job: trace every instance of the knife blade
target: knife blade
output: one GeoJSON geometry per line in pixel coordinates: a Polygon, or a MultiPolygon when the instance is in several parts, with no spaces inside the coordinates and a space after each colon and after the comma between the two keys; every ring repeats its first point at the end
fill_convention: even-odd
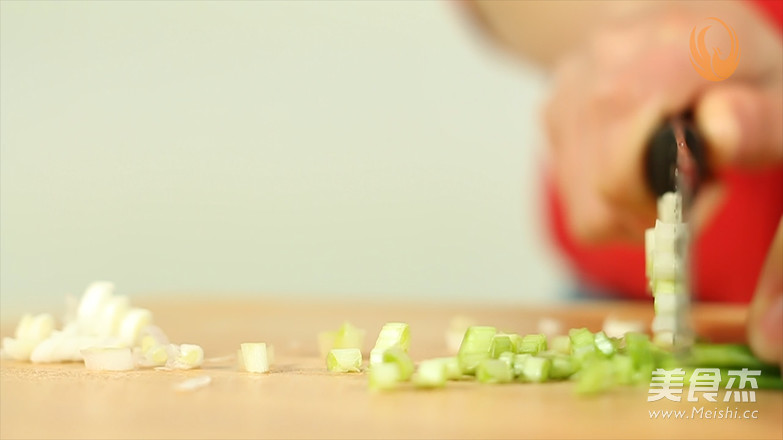
{"type": "Polygon", "coordinates": [[[647,262],[647,274],[655,304],[655,317],[652,324],[654,342],[680,352],[688,350],[694,339],[690,311],[692,295],[691,270],[692,266],[690,213],[694,198],[702,182],[708,175],[707,163],[701,138],[687,116],[677,116],[669,119],[656,131],[647,149],[646,168],[648,186],[658,198],[658,216],[655,227],[648,230],[645,236],[647,262]]]}

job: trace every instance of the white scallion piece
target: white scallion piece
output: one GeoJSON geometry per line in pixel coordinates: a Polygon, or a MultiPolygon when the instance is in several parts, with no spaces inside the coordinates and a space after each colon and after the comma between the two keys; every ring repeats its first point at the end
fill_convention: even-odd
{"type": "Polygon", "coordinates": [[[212,382],[212,378],[207,375],[202,375],[204,376],[199,376],[188,379],[177,384],[173,387],[177,391],[183,392],[190,391],[194,391],[207,386],[212,382]]]}
{"type": "Polygon", "coordinates": [[[240,345],[242,362],[245,371],[253,373],[265,373],[269,372],[269,367],[267,347],[266,343],[244,343],[240,345]]]}
{"type": "Polygon", "coordinates": [[[7,357],[17,360],[29,360],[35,348],[53,333],[55,325],[54,318],[49,314],[40,314],[35,316],[27,314],[22,318],[15,331],[15,338],[4,338],[2,343],[3,351],[7,357]]]}
{"type": "Polygon", "coordinates": [[[431,359],[429,360],[425,360],[420,363],[416,372],[413,376],[412,380],[415,386],[423,388],[435,388],[444,387],[448,378],[446,369],[447,367],[444,361],[437,359],[431,359]]]}
{"type": "Polygon", "coordinates": [[[135,346],[139,340],[142,330],[152,323],[152,315],[149,310],[141,308],[133,308],[127,312],[121,322],[119,330],[119,336],[121,344],[128,346],[135,346]]]}
{"type": "Polygon", "coordinates": [[[130,348],[89,348],[80,350],[85,362],[85,366],[88,370],[109,371],[126,371],[135,369],[133,354],[130,348]]]}
{"type": "Polygon", "coordinates": [[[170,362],[167,362],[167,366],[177,369],[187,369],[198,368],[203,364],[204,354],[202,347],[194,344],[180,344],[176,349],[176,356],[169,356],[170,362]]]}
{"type": "Polygon", "coordinates": [[[118,295],[112,297],[105,301],[104,306],[96,314],[94,330],[98,335],[106,337],[117,334],[121,323],[125,315],[130,309],[130,305],[129,298],[124,295],[118,295]]]}
{"type": "Polygon", "coordinates": [[[682,222],[682,199],[677,193],[669,192],[661,196],[658,200],[658,204],[657,209],[658,217],[662,222],[669,223],[678,223],[682,222]]]}
{"type": "Polygon", "coordinates": [[[101,310],[106,302],[111,298],[115,287],[112,283],[103,281],[96,281],[89,285],[82,297],[77,310],[77,320],[83,325],[88,327],[85,330],[91,333],[98,314],[101,310]]]}

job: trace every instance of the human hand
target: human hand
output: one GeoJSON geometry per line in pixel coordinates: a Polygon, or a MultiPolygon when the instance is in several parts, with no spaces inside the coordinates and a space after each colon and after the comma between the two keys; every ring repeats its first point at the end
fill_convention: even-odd
{"type": "MultiPolygon", "coordinates": [[[[711,165],[719,172],[724,168],[764,166],[783,159],[783,132],[779,129],[783,115],[783,60],[779,36],[745,5],[730,3],[720,5],[723,11],[715,12],[716,6],[697,3],[688,8],[664,8],[597,27],[584,46],[563,58],[555,69],[554,93],[545,108],[545,121],[550,140],[551,162],[554,179],[563,201],[566,224],[573,236],[585,242],[619,241],[640,241],[646,228],[651,226],[655,217],[655,200],[646,187],[643,159],[645,147],[652,132],[666,116],[694,107],[697,125],[705,138],[711,165]],[[731,17],[731,25],[740,37],[741,56],[738,68],[730,80],[714,83],[699,76],[691,64],[688,48],[691,30],[710,15],[731,17]]],[[[693,218],[696,228],[708,219],[710,212],[720,204],[720,183],[704,186],[696,205],[693,218]]]]}
{"type": "Polygon", "coordinates": [[[783,365],[783,220],[782,218],[768,255],[749,311],[747,328],[748,332],[748,338],[751,348],[758,357],[768,362],[783,365]]]}

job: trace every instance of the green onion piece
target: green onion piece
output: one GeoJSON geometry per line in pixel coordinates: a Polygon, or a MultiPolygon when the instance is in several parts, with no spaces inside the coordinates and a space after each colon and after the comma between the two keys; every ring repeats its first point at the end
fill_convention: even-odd
{"type": "Polygon", "coordinates": [[[512,366],[515,377],[523,378],[524,366],[528,359],[532,357],[532,354],[518,354],[514,356],[513,362],[512,366]]]}
{"type": "Polygon", "coordinates": [[[624,352],[631,358],[635,375],[633,379],[633,383],[643,383],[649,380],[653,371],[656,367],[655,352],[664,352],[651,343],[649,336],[645,334],[633,332],[629,332],[624,336],[625,346],[624,352]]]}
{"type": "Polygon", "coordinates": [[[438,361],[444,364],[447,379],[450,380],[458,379],[462,377],[462,372],[460,368],[459,363],[456,357],[444,357],[440,358],[431,359],[434,361],[438,361]]]}
{"type": "Polygon", "coordinates": [[[326,361],[328,371],[337,372],[359,372],[361,367],[362,359],[361,351],[357,348],[344,348],[342,349],[332,349],[327,356],[326,361]]]}
{"type": "Polygon", "coordinates": [[[651,342],[649,336],[645,334],[633,332],[629,332],[624,336],[625,344],[625,352],[631,357],[634,362],[634,366],[638,368],[639,366],[654,363],[653,354],[654,346],[651,342]]]}
{"type": "Polygon", "coordinates": [[[567,379],[577,371],[578,367],[575,361],[571,359],[571,357],[560,354],[556,354],[551,357],[551,367],[549,373],[549,377],[553,379],[567,379]]]}
{"type": "Polygon", "coordinates": [[[594,342],[597,349],[606,356],[612,356],[616,352],[616,348],[614,344],[611,339],[607,337],[607,335],[602,331],[598,331],[594,336],[594,342]]]}
{"type": "Polygon", "coordinates": [[[498,359],[485,359],[480,361],[476,369],[476,376],[479,382],[484,383],[510,383],[513,379],[513,372],[510,366],[505,362],[498,359]]]}
{"type": "Polygon", "coordinates": [[[596,350],[594,334],[584,327],[579,329],[571,329],[569,332],[571,351],[572,356],[577,360],[581,362],[595,354],[596,350]]]}
{"type": "Polygon", "coordinates": [[[764,363],[754,356],[748,346],[737,344],[709,344],[697,343],[692,346],[688,357],[685,361],[686,365],[702,367],[709,367],[728,368],[733,367],[755,369],[767,368],[771,366],[764,363]]]}
{"type": "Polygon", "coordinates": [[[509,351],[511,351],[514,353],[518,353],[518,348],[522,342],[523,337],[518,334],[512,333],[514,334],[505,334],[510,338],[512,345],[513,349],[509,351]]]}
{"type": "Polygon", "coordinates": [[[510,336],[506,334],[496,334],[492,339],[490,351],[490,357],[497,359],[502,353],[509,352],[514,352],[515,348],[513,344],[510,336]]]}
{"type": "Polygon", "coordinates": [[[524,336],[521,341],[517,348],[517,353],[526,353],[535,355],[536,354],[547,349],[547,343],[546,336],[542,334],[530,334],[524,336]]]}
{"type": "Polygon", "coordinates": [[[383,362],[384,351],[394,346],[399,346],[403,351],[407,352],[410,342],[409,328],[408,324],[402,323],[387,323],[382,328],[376,341],[375,347],[371,350],[370,357],[370,365],[383,362]]]}
{"type": "Polygon", "coordinates": [[[476,369],[481,361],[490,358],[490,351],[493,338],[497,332],[496,327],[480,326],[473,326],[468,328],[463,338],[457,358],[463,374],[475,374],[476,369]]]}
{"type": "Polygon", "coordinates": [[[615,383],[614,374],[614,370],[611,359],[597,359],[582,367],[580,371],[575,389],[576,393],[581,394],[596,394],[611,388],[615,383]]]}
{"type": "Polygon", "coordinates": [[[400,382],[400,372],[398,364],[394,363],[378,363],[371,366],[369,372],[369,387],[373,390],[386,390],[394,388],[398,386],[400,382]]]}
{"type": "Polygon", "coordinates": [[[364,330],[354,326],[348,322],[344,322],[335,335],[334,345],[333,348],[352,348],[361,349],[363,346],[365,334],[364,330]]]}
{"type": "Polygon", "coordinates": [[[538,356],[531,356],[525,360],[522,369],[522,373],[520,377],[523,381],[536,382],[545,382],[549,377],[552,363],[551,359],[538,356]]]}
{"type": "Polygon", "coordinates": [[[446,362],[438,359],[433,359],[420,362],[417,370],[412,379],[415,386],[425,388],[436,388],[445,386],[447,378],[446,362]]]}
{"type": "Polygon", "coordinates": [[[404,381],[409,380],[415,370],[414,364],[407,352],[398,346],[393,346],[385,351],[383,354],[383,363],[393,363],[398,366],[400,375],[399,380],[404,381]]]}
{"type": "Polygon", "coordinates": [[[551,350],[555,352],[567,355],[570,355],[571,351],[571,342],[569,336],[560,335],[552,338],[551,346],[551,350]]]}
{"type": "Polygon", "coordinates": [[[633,365],[633,361],[630,356],[623,354],[615,354],[611,359],[613,365],[613,369],[616,382],[623,385],[629,385],[635,383],[640,379],[637,375],[633,365]]]}
{"type": "Polygon", "coordinates": [[[508,351],[506,352],[501,353],[498,359],[506,363],[509,367],[513,367],[514,357],[517,356],[513,353],[508,351]]]}

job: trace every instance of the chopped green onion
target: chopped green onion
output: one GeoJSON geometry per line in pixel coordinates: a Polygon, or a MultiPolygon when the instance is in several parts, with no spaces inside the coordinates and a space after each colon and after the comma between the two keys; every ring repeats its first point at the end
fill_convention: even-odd
{"type": "Polygon", "coordinates": [[[524,373],[524,366],[528,359],[533,355],[524,353],[515,355],[513,361],[512,366],[514,374],[517,377],[522,378],[524,373]]]}
{"type": "Polygon", "coordinates": [[[615,383],[614,376],[614,368],[611,360],[605,359],[595,359],[582,367],[579,373],[575,390],[579,394],[595,394],[606,390],[612,387],[615,383]]]}
{"type": "Polygon", "coordinates": [[[653,346],[649,338],[646,334],[632,332],[625,334],[625,351],[632,359],[634,368],[638,369],[645,366],[650,366],[654,365],[653,351],[653,346]]]}
{"type": "Polygon", "coordinates": [[[397,365],[399,369],[399,380],[404,381],[409,380],[415,370],[414,364],[407,352],[398,346],[393,346],[385,351],[383,354],[383,363],[393,363],[397,365]]]}
{"type": "Polygon", "coordinates": [[[436,358],[431,360],[442,362],[444,365],[447,379],[450,380],[458,379],[462,377],[462,371],[461,371],[457,357],[444,357],[440,358],[436,358]]]}
{"type": "Polygon", "coordinates": [[[513,379],[513,372],[510,366],[506,362],[496,359],[485,359],[480,361],[476,369],[476,376],[479,382],[484,383],[510,383],[513,379]]]}
{"type": "Polygon", "coordinates": [[[549,373],[549,377],[553,379],[564,379],[568,378],[576,372],[578,368],[578,366],[575,361],[571,359],[571,357],[560,354],[556,354],[551,357],[551,367],[549,373]]]}
{"type": "Polygon", "coordinates": [[[546,336],[542,334],[529,334],[524,336],[517,347],[517,353],[521,353],[536,354],[547,349],[547,343],[546,336]]]}
{"type": "Polygon", "coordinates": [[[370,357],[370,364],[382,363],[384,354],[386,350],[394,346],[399,346],[403,351],[407,352],[410,344],[409,324],[401,323],[387,323],[382,328],[376,341],[375,347],[371,350],[370,357]]]}
{"type": "Polygon", "coordinates": [[[612,340],[606,336],[606,334],[602,331],[600,331],[594,335],[595,345],[599,352],[603,353],[606,356],[612,356],[616,352],[616,348],[612,340]]]}
{"type": "Polygon", "coordinates": [[[334,344],[334,348],[352,348],[361,349],[363,345],[365,334],[364,330],[354,326],[348,322],[344,322],[336,333],[334,344]]]}
{"type": "Polygon", "coordinates": [[[571,349],[571,353],[574,358],[580,362],[592,356],[596,351],[594,334],[584,327],[579,329],[571,329],[569,333],[571,349]]]}
{"type": "Polygon", "coordinates": [[[543,382],[548,379],[552,363],[550,359],[538,356],[531,356],[523,362],[520,378],[524,381],[535,382],[543,382]]]}
{"type": "Polygon", "coordinates": [[[241,350],[242,360],[241,364],[247,372],[258,373],[265,373],[269,372],[269,364],[267,347],[265,343],[242,343],[240,346],[241,350]]]}
{"type": "Polygon", "coordinates": [[[445,386],[447,378],[446,362],[444,362],[438,359],[424,360],[420,363],[416,372],[413,376],[412,380],[415,386],[425,388],[435,388],[445,386]]]}
{"type": "Polygon", "coordinates": [[[496,334],[492,339],[490,351],[490,357],[497,359],[502,353],[509,352],[514,352],[515,348],[512,342],[510,335],[504,334],[496,334]]]}
{"type": "Polygon", "coordinates": [[[508,351],[501,353],[498,359],[504,362],[506,362],[509,367],[513,367],[514,358],[516,355],[511,352],[508,351]]]}
{"type": "Polygon", "coordinates": [[[724,368],[735,367],[756,368],[756,369],[768,367],[770,366],[762,362],[752,354],[748,346],[736,344],[705,344],[697,343],[692,346],[688,358],[684,360],[687,365],[703,367],[715,367],[724,368]]]}
{"type": "Polygon", "coordinates": [[[490,358],[490,351],[493,338],[497,332],[496,327],[480,326],[474,326],[468,328],[463,339],[457,358],[463,374],[475,374],[476,369],[481,361],[490,358]]]}
{"type": "Polygon", "coordinates": [[[552,337],[551,350],[555,352],[567,355],[570,355],[571,351],[571,342],[569,336],[563,335],[552,337]]]}
{"type": "Polygon", "coordinates": [[[617,383],[624,385],[629,385],[634,383],[639,379],[636,375],[636,372],[633,365],[633,361],[630,356],[623,354],[615,354],[612,359],[614,373],[617,383]]]}
{"type": "Polygon", "coordinates": [[[364,330],[354,326],[346,320],[337,331],[325,331],[318,334],[319,351],[324,358],[331,349],[356,348],[361,350],[363,346],[365,334],[364,330]]]}
{"type": "Polygon", "coordinates": [[[386,390],[394,388],[398,386],[400,381],[400,370],[398,364],[394,363],[378,363],[371,366],[369,370],[369,387],[373,390],[386,390]]]}
{"type": "Polygon", "coordinates": [[[359,372],[362,361],[362,355],[360,349],[356,348],[342,348],[340,349],[332,349],[327,356],[326,361],[328,371],[337,372],[359,372]]]}

